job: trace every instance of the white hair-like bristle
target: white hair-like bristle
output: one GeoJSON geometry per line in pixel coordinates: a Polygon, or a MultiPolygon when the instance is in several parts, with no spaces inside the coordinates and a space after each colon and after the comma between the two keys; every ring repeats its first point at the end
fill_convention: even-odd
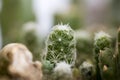
{"type": "Polygon", "coordinates": [[[93,66],[93,65],[87,62],[83,62],[83,64],[82,64],[84,68],[87,68],[93,66]]]}
{"type": "Polygon", "coordinates": [[[70,26],[67,24],[68,25],[63,25],[62,24],[54,26],[55,29],[62,30],[67,30],[67,31],[71,30],[70,26]]]}
{"type": "Polygon", "coordinates": [[[96,41],[97,40],[104,37],[109,38],[111,38],[109,37],[111,36],[106,33],[102,31],[101,31],[97,33],[96,32],[94,40],[96,41]]]}
{"type": "Polygon", "coordinates": [[[72,74],[71,65],[70,65],[65,62],[59,62],[61,63],[57,63],[57,65],[54,69],[54,72],[56,72],[60,74],[72,74]]]}

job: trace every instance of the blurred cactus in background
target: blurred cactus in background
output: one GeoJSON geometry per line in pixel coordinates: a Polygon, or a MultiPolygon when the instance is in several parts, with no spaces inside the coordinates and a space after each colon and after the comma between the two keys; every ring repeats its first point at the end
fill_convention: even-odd
{"type": "Polygon", "coordinates": [[[95,65],[92,65],[94,64],[89,61],[84,61],[80,66],[80,72],[82,80],[95,80],[95,76],[96,72],[95,69],[95,65]]]}
{"type": "Polygon", "coordinates": [[[95,51],[97,54],[100,50],[104,50],[106,48],[110,48],[111,46],[111,40],[109,35],[102,31],[100,32],[95,34],[95,36],[94,40],[95,40],[94,44],[95,48],[95,51]],[[98,51],[98,52],[97,52],[97,51],[98,51]]]}
{"type": "Polygon", "coordinates": [[[115,60],[113,50],[110,48],[105,48],[105,50],[101,50],[99,56],[99,65],[100,71],[102,78],[102,80],[116,80],[116,76],[115,78],[116,74],[115,69],[116,68],[115,64],[115,60]]]}
{"type": "Polygon", "coordinates": [[[97,80],[102,80],[100,72],[99,64],[99,60],[98,57],[99,59],[100,50],[104,50],[106,48],[110,48],[111,47],[111,43],[110,36],[104,32],[102,31],[100,32],[95,34],[94,43],[94,55],[96,62],[96,76],[97,80]]]}
{"type": "Polygon", "coordinates": [[[46,58],[46,60],[48,60],[54,64],[58,63],[62,61],[64,61],[69,64],[71,64],[71,65],[75,63],[76,54],[75,41],[74,32],[70,27],[69,25],[58,25],[54,26],[48,37],[47,42],[46,40],[46,45],[47,49],[46,47],[47,52],[45,56],[46,58]]]}
{"type": "Polygon", "coordinates": [[[92,56],[93,51],[92,48],[93,50],[92,38],[91,34],[88,32],[83,30],[79,30],[75,32],[76,44],[76,50],[77,54],[76,59],[76,66],[78,67],[81,65],[79,64],[83,64],[81,63],[87,60],[85,59],[89,59],[93,61],[93,54],[92,56]]]}
{"type": "Polygon", "coordinates": [[[1,49],[3,44],[2,37],[3,37],[2,34],[1,25],[0,27],[0,49],[1,49]]]}
{"type": "Polygon", "coordinates": [[[118,32],[117,38],[116,47],[115,59],[116,67],[116,74],[117,72],[116,80],[119,80],[120,78],[119,74],[120,76],[120,29],[119,27],[118,32]]]}
{"type": "Polygon", "coordinates": [[[36,29],[36,24],[33,22],[29,22],[23,25],[22,34],[22,42],[30,49],[33,54],[33,55],[34,60],[41,60],[41,58],[42,54],[41,56],[42,50],[42,44],[39,42],[41,41],[37,34],[36,29]]]}

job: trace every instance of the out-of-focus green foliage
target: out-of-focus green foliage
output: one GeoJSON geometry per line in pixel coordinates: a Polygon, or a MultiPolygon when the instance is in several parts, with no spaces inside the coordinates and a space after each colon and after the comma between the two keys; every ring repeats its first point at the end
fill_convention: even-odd
{"type": "Polygon", "coordinates": [[[24,23],[25,22],[32,20],[33,20],[35,19],[33,15],[31,3],[31,0],[4,0],[1,2],[3,2],[2,6],[1,17],[1,23],[3,35],[3,43],[4,45],[11,42],[21,41],[19,40],[20,38],[21,30],[20,32],[21,27],[24,23]]]}

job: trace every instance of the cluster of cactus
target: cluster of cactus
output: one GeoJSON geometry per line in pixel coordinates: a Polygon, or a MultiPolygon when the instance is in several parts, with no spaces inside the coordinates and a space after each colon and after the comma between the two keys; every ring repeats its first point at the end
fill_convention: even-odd
{"type": "MultiPolygon", "coordinates": [[[[119,49],[119,45],[117,42],[118,46],[118,52],[116,53],[114,53],[112,46],[112,40],[110,36],[104,32],[102,31],[98,33],[96,33],[94,40],[94,54],[90,54],[92,53],[92,50],[91,47],[88,51],[87,51],[83,49],[87,47],[82,48],[84,47],[82,46],[93,47],[91,43],[92,43],[92,40],[86,38],[79,36],[78,35],[80,34],[75,34],[77,35],[75,39],[74,37],[74,33],[72,29],[67,25],[58,25],[54,27],[53,28],[48,37],[46,43],[46,52],[45,56],[44,61],[48,61],[50,63],[49,66],[49,68],[51,64],[52,66],[50,69],[54,71],[54,69],[58,63],[65,61],[66,63],[71,65],[71,64],[80,62],[79,65],[78,65],[75,64],[73,70],[73,75],[78,71],[78,67],[80,73],[76,73],[79,74],[81,79],[84,80],[113,80],[117,78],[119,79],[118,74],[119,76],[119,71],[117,71],[119,68],[119,55],[118,53],[120,52],[119,49]],[[89,57],[83,56],[83,54],[85,55],[89,55],[89,57]],[[83,57],[85,59],[79,59],[80,57],[81,58],[83,57]],[[83,45],[80,45],[80,43],[82,44],[83,42],[83,45]],[[76,56],[79,58],[77,58],[74,57],[76,56]],[[78,59],[80,60],[77,62],[78,59]],[[75,43],[76,41],[77,43],[77,44],[75,43]],[[90,49],[91,49],[91,51],[89,51],[90,49]],[[77,54],[74,53],[78,52],[77,53],[77,54]],[[77,52],[76,50],[77,48],[77,52]]],[[[118,41],[119,43],[119,39],[118,37],[118,41]]],[[[55,78],[58,79],[58,78],[59,77],[55,78]]]]}
{"type": "Polygon", "coordinates": [[[95,35],[94,50],[94,54],[96,62],[96,79],[99,80],[116,80],[116,64],[115,60],[116,58],[115,53],[114,53],[112,48],[111,45],[111,37],[107,34],[106,33],[101,31],[102,32],[100,32],[95,35]]]}
{"type": "MultiPolygon", "coordinates": [[[[112,47],[112,38],[106,33],[102,31],[98,33],[95,34],[94,42],[94,46],[93,47],[92,44],[92,39],[88,39],[92,37],[90,36],[86,36],[89,38],[86,38],[85,31],[84,35],[78,35],[82,33],[79,32],[74,35],[74,31],[71,29],[69,25],[57,25],[53,27],[47,38],[46,43],[46,50],[41,59],[38,59],[42,57],[38,55],[36,55],[41,53],[32,52],[36,54],[33,54],[33,55],[36,60],[43,60],[40,62],[42,62],[43,80],[88,80],[119,80],[120,78],[119,76],[120,74],[120,30],[119,28],[118,34],[116,48],[116,52],[112,47]],[[94,52],[91,51],[93,50],[92,48],[94,47],[94,52]]],[[[19,51],[22,53],[26,54],[28,53],[24,52],[24,48],[22,49],[20,48],[19,50],[20,43],[17,48],[17,46],[15,46],[3,49],[4,50],[0,51],[1,56],[0,56],[0,66],[0,77],[6,75],[6,73],[9,77],[9,75],[7,72],[7,66],[10,64],[6,63],[7,58],[4,61],[4,57],[1,57],[2,56],[6,56],[11,59],[11,55],[3,55],[3,53],[6,54],[8,53],[9,54],[19,55],[19,58],[23,60],[23,58],[20,57],[19,51]],[[17,49],[18,49],[18,53],[13,51],[17,49]],[[2,70],[3,68],[4,70],[4,71],[2,70]],[[7,51],[9,52],[4,52],[7,51]]],[[[36,35],[33,29],[27,32],[24,37],[25,41],[27,41],[29,47],[30,47],[30,43],[36,52],[37,51],[39,50],[37,45],[39,45],[36,38],[36,35]],[[33,36],[29,43],[29,35],[33,36]]],[[[30,63],[30,68],[32,64],[32,67],[36,69],[38,65],[39,64],[35,62],[34,64],[32,63],[30,63]]],[[[32,62],[32,59],[30,58],[26,58],[25,60],[27,61],[26,59],[30,59],[30,62],[32,62]]],[[[13,58],[17,59],[15,55],[13,58]]],[[[30,52],[29,50],[28,55],[30,52]]],[[[87,35],[89,34],[88,32],[87,35]]],[[[25,49],[28,51],[26,48],[25,49]]],[[[30,71],[33,69],[29,70],[30,71]]]]}

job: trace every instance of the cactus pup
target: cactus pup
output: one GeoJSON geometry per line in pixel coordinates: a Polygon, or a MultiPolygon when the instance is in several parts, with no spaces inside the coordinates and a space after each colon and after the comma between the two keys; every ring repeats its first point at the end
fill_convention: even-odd
{"type": "Polygon", "coordinates": [[[45,55],[45,59],[50,61],[50,62],[54,64],[58,63],[62,61],[64,61],[68,64],[74,65],[73,64],[75,63],[76,53],[75,43],[74,32],[70,27],[69,25],[57,25],[53,27],[50,33],[46,42],[46,51],[47,51],[45,55]]]}

